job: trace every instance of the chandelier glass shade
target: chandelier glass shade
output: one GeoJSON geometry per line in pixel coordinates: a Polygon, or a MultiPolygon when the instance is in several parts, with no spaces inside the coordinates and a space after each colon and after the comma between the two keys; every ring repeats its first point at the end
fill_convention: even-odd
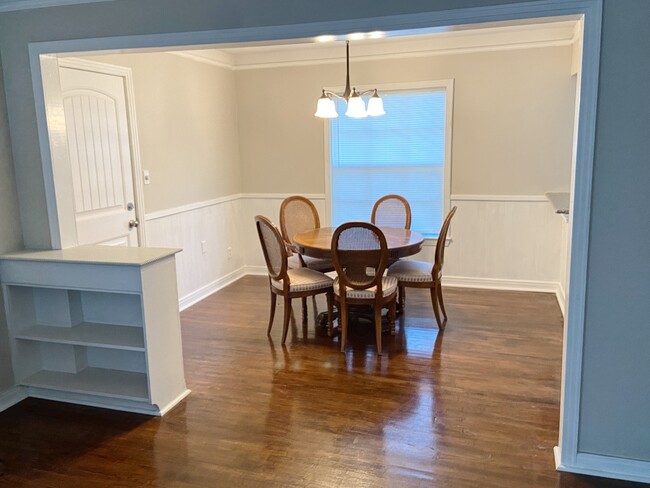
{"type": "Polygon", "coordinates": [[[322,94],[317,103],[317,109],[314,115],[321,118],[333,118],[338,117],[338,115],[333,97],[345,100],[347,105],[347,109],[345,115],[352,118],[364,118],[368,116],[377,116],[384,115],[383,102],[376,89],[359,92],[355,88],[351,88],[349,72],[349,41],[346,41],[346,82],[344,94],[338,94],[328,90],[323,89],[322,94]],[[362,97],[372,93],[368,101],[367,110],[365,102],[362,97]]]}

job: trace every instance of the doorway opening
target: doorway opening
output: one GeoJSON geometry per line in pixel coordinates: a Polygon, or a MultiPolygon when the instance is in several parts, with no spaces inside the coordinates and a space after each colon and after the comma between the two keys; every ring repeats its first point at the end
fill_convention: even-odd
{"type": "MultiPolygon", "coordinates": [[[[567,236],[571,252],[566,254],[571,258],[570,274],[571,304],[566,314],[565,355],[563,394],[563,422],[561,433],[562,454],[558,456],[558,465],[572,465],[577,451],[577,434],[576,409],[579,393],[578,389],[580,373],[581,333],[584,326],[584,300],[586,261],[587,254],[595,109],[595,92],[597,76],[587,77],[577,84],[580,94],[576,98],[574,113],[580,113],[580,124],[573,137],[573,166],[571,170],[569,230],[567,236]]],[[[50,210],[50,224],[61,232],[55,247],[67,247],[76,243],[71,230],[75,229],[73,193],[64,190],[72,184],[62,168],[61,161],[68,162],[69,155],[59,158],[54,154],[56,148],[52,145],[50,154],[44,156],[44,165],[52,168],[52,178],[46,185],[51,199],[57,203],[50,210]]],[[[213,203],[227,203],[236,216],[253,206],[252,201],[266,198],[261,192],[248,191],[240,186],[240,191],[223,194],[210,199],[178,206],[187,211],[209,207],[213,203]]],[[[576,10],[577,16],[589,11],[584,26],[585,52],[582,69],[597,75],[599,27],[600,17],[585,7],[576,10]]],[[[62,44],[52,43],[45,45],[33,44],[32,57],[44,55],[40,67],[42,73],[49,69],[44,58],[55,53],[63,53],[67,56],[76,51],[88,51],[81,40],[62,44]]],[[[254,247],[254,241],[239,245],[231,241],[224,242],[226,260],[234,260],[237,272],[232,271],[223,276],[256,271],[246,262],[247,246],[254,247]],[[240,246],[245,251],[240,255],[236,255],[240,246]]],[[[280,31],[271,33],[258,32],[254,33],[243,30],[229,38],[214,36],[224,43],[221,47],[227,49],[248,49],[236,44],[241,41],[256,41],[261,45],[248,47],[265,47],[262,38],[278,38],[280,31]]],[[[170,209],[163,208],[144,217],[148,221],[155,221],[170,213],[170,209]]],[[[238,225],[235,218],[226,219],[220,229],[223,236],[238,225]]],[[[39,111],[39,130],[41,137],[48,133],[45,112],[39,111]]],[[[267,209],[275,209],[283,193],[275,193],[276,197],[267,198],[267,209]]],[[[143,37],[133,47],[140,50],[144,46],[153,47],[150,40],[143,37]]],[[[531,15],[531,11],[503,14],[504,19],[531,15]]],[[[210,241],[200,240],[201,253],[210,254],[210,241]]],[[[447,19],[428,19],[434,31],[447,19]]],[[[293,31],[294,39],[309,32],[302,26],[293,31]]],[[[539,14],[558,15],[551,6],[543,10],[541,6],[539,14]]],[[[102,49],[108,50],[116,48],[108,38],[102,49]]],[[[321,196],[317,188],[303,193],[321,196]]],[[[484,22],[486,18],[478,16],[473,22],[484,22]]],[[[326,191],[322,206],[328,208],[326,191]]],[[[390,18],[387,18],[386,31],[390,32],[390,18]]],[[[478,201],[468,198],[477,195],[465,194],[469,201],[478,201]]],[[[238,144],[237,151],[242,151],[242,144],[238,144]]],[[[363,28],[365,24],[361,20],[358,27],[363,28]]],[[[170,45],[170,40],[166,39],[163,44],[170,45]]],[[[37,98],[42,97],[44,93],[37,93],[37,98]]],[[[223,62],[216,59],[215,66],[223,62]]],[[[192,57],[197,53],[185,53],[192,57]]],[[[254,105],[246,110],[255,110],[254,105]]],[[[253,165],[251,172],[256,177],[253,165]]],[[[413,25],[423,29],[419,23],[413,25]]],[[[367,25],[373,29],[377,25],[367,25]]],[[[159,232],[171,232],[163,229],[159,232]]]]}

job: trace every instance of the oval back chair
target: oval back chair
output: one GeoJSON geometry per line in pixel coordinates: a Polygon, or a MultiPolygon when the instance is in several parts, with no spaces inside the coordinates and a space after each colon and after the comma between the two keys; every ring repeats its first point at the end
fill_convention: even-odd
{"type": "MultiPolygon", "coordinates": [[[[256,227],[267,267],[271,296],[271,308],[267,334],[270,335],[276,308],[276,296],[281,295],[284,299],[284,315],[282,339],[282,344],[285,344],[292,309],[290,301],[294,298],[301,298],[326,293],[328,308],[328,331],[331,336],[332,326],[332,309],[333,279],[317,271],[306,268],[289,269],[286,246],[279,230],[268,218],[258,215],[255,219],[256,227]]],[[[303,305],[303,319],[307,320],[307,309],[303,305]]]]}
{"type": "Polygon", "coordinates": [[[341,324],[341,352],[345,350],[348,325],[348,314],[347,305],[372,305],[374,309],[376,340],[378,355],[382,354],[381,339],[381,309],[388,304],[392,334],[394,332],[397,280],[383,276],[388,262],[388,248],[385,236],[379,228],[372,224],[364,222],[351,222],[339,226],[334,232],[331,243],[334,266],[338,275],[334,283],[334,295],[339,304],[339,315],[341,324]]]}
{"type": "Polygon", "coordinates": [[[302,196],[297,195],[286,198],[282,203],[280,209],[280,226],[283,237],[292,255],[289,258],[289,268],[305,267],[323,272],[335,271],[331,259],[320,259],[302,255],[298,253],[298,249],[293,240],[293,238],[296,234],[314,229],[320,228],[320,220],[318,212],[314,204],[308,199],[302,196]]]}
{"type": "Polygon", "coordinates": [[[280,226],[284,240],[293,246],[293,236],[302,232],[320,227],[320,221],[318,212],[314,204],[308,199],[302,196],[296,195],[284,199],[280,208],[280,226]]]}
{"type": "Polygon", "coordinates": [[[395,277],[398,281],[401,308],[405,308],[405,287],[430,288],[432,305],[436,321],[440,329],[444,330],[447,319],[447,314],[444,305],[441,282],[446,240],[452,217],[456,214],[457,207],[454,206],[447,215],[441,227],[437,240],[435,252],[435,258],[433,263],[413,260],[401,260],[389,267],[388,276],[395,277]],[[441,309],[445,320],[441,320],[438,306],[441,309]]]}
{"type": "Polygon", "coordinates": [[[371,217],[371,222],[375,225],[382,227],[394,227],[410,229],[411,223],[411,212],[410,205],[404,197],[394,194],[382,196],[373,206],[371,217]]]}

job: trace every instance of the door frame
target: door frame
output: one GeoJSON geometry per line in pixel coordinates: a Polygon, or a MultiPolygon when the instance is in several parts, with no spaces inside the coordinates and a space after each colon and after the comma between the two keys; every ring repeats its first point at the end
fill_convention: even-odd
{"type": "Polygon", "coordinates": [[[325,33],[336,35],[377,30],[396,31],[411,29],[427,29],[452,25],[574,15],[580,16],[584,20],[582,73],[576,160],[570,206],[570,232],[571,254],[568,310],[564,330],[559,443],[554,452],[557,470],[639,480],[648,463],[607,457],[608,465],[596,464],[588,453],[579,452],[579,429],[589,238],[596,121],[603,0],[540,0],[524,2],[397,15],[307,23],[188,32],[179,32],[37,42],[28,43],[29,53],[50,230],[53,249],[70,245],[63,239],[66,222],[65,208],[57,206],[56,183],[59,179],[51,146],[55,146],[57,133],[48,134],[49,107],[45,104],[43,92],[51,77],[48,67],[48,58],[54,53],[73,53],[99,51],[119,52],[128,49],[148,50],[236,42],[281,40],[312,37],[325,33]]]}
{"type": "MultiPolygon", "coordinates": [[[[136,229],[139,246],[146,247],[145,212],[143,181],[135,104],[132,72],[131,68],[73,57],[59,56],[53,56],[57,66],[56,78],[52,72],[52,59],[45,60],[46,71],[49,75],[50,83],[43,83],[45,101],[48,112],[48,125],[51,117],[61,117],[63,107],[63,98],[60,84],[58,68],[68,68],[121,77],[124,89],[131,161],[131,176],[133,184],[135,211],[135,218],[140,222],[136,229]]],[[[50,130],[50,138],[57,137],[57,143],[51,145],[53,171],[61,176],[56,181],[56,195],[57,207],[68,210],[68,214],[62,217],[66,220],[70,220],[69,209],[73,209],[72,219],[74,219],[74,192],[70,170],[69,151],[64,117],[59,123],[63,126],[54,134],[50,130]]],[[[72,247],[77,245],[76,221],[60,228],[61,248],[72,247]]]]}

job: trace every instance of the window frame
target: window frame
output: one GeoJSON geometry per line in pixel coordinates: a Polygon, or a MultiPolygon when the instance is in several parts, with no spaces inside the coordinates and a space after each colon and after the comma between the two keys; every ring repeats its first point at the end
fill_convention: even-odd
{"type": "MultiPolygon", "coordinates": [[[[383,84],[370,86],[366,85],[356,85],[357,90],[367,90],[375,88],[382,94],[393,93],[415,92],[439,89],[444,89],[446,96],[445,119],[445,141],[443,175],[443,210],[442,221],[449,211],[451,204],[452,147],[454,87],[454,79],[445,79],[425,81],[383,84]]],[[[331,125],[330,120],[326,119],[323,125],[324,149],[325,200],[326,213],[325,218],[327,225],[332,226],[332,201],[331,182],[332,178],[331,161],[331,125]]],[[[437,243],[437,236],[425,236],[425,246],[437,243]]],[[[338,93],[343,91],[344,87],[324,87],[325,89],[338,93]]],[[[447,245],[451,240],[451,235],[447,236],[447,245]]],[[[370,213],[367,220],[370,221],[370,213]]],[[[343,113],[338,116],[345,116],[343,113]]]]}

